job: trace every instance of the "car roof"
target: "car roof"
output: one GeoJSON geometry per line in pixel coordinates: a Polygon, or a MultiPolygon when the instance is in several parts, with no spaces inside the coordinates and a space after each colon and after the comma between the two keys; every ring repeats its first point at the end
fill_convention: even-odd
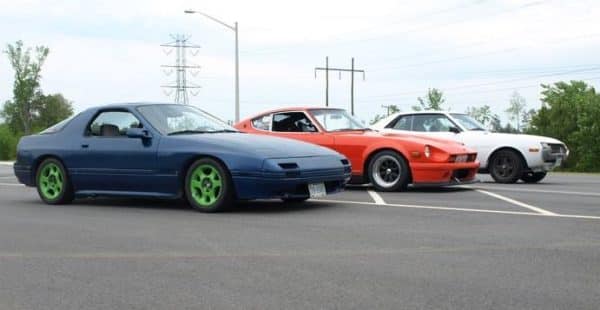
{"type": "Polygon", "coordinates": [[[305,106],[303,107],[287,107],[264,111],[257,114],[255,114],[247,118],[247,119],[251,119],[262,115],[276,113],[292,111],[303,111],[317,109],[324,110],[322,109],[333,110],[344,110],[343,108],[323,107],[314,106],[310,107],[305,106]]]}
{"type": "Polygon", "coordinates": [[[427,110],[425,111],[403,111],[394,113],[394,115],[398,115],[415,114],[468,114],[464,112],[439,110],[427,110]]]}

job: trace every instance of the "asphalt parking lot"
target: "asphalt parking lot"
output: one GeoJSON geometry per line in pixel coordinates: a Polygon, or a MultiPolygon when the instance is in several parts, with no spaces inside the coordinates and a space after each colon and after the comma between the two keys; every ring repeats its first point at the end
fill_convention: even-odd
{"type": "Polygon", "coordinates": [[[487,176],[481,176],[482,182],[471,186],[440,189],[413,189],[400,193],[374,193],[366,187],[355,187],[322,200],[290,205],[274,201],[243,203],[228,213],[204,214],[193,211],[181,202],[123,199],[78,200],[72,205],[48,206],[41,203],[34,189],[17,185],[10,166],[0,166],[0,309],[303,309],[324,308],[361,309],[598,309],[600,299],[600,175],[552,174],[540,184],[499,185],[491,183],[487,176]]]}

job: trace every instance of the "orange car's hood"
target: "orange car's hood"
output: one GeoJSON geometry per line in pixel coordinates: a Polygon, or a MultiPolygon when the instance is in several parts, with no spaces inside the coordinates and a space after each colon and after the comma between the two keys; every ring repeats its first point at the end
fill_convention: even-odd
{"type": "Polygon", "coordinates": [[[353,136],[371,137],[374,139],[380,139],[385,138],[402,143],[402,142],[406,142],[425,145],[430,145],[434,147],[445,151],[449,153],[476,153],[476,151],[467,147],[463,143],[453,140],[440,138],[430,137],[400,133],[386,133],[375,131],[347,131],[345,132],[341,132],[335,133],[336,135],[353,136]]]}

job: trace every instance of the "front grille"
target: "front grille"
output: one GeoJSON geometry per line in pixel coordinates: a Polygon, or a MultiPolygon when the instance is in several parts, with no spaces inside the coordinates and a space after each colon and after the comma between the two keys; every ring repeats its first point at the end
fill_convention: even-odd
{"type": "Polygon", "coordinates": [[[458,179],[462,179],[466,178],[469,174],[469,169],[458,169],[460,170],[455,170],[453,173],[453,178],[458,179]]]}
{"type": "Polygon", "coordinates": [[[566,149],[564,145],[562,144],[547,144],[549,145],[551,149],[551,153],[554,154],[558,154],[565,153],[566,151],[566,149]]]}

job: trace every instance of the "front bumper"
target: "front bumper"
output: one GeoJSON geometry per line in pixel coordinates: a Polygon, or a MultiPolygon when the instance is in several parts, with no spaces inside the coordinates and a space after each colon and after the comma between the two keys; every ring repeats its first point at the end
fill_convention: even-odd
{"type": "Polygon", "coordinates": [[[547,147],[543,147],[541,154],[543,162],[541,166],[537,167],[530,167],[534,172],[543,171],[548,171],[561,166],[564,161],[568,158],[569,154],[569,149],[563,144],[557,144],[547,144],[547,147]]]}
{"type": "Polygon", "coordinates": [[[14,173],[17,178],[19,182],[27,186],[35,186],[35,180],[31,171],[31,167],[32,166],[19,164],[17,162],[12,165],[14,166],[13,167],[14,173]]]}
{"type": "Polygon", "coordinates": [[[315,177],[280,177],[264,175],[260,176],[233,175],[233,180],[236,188],[237,198],[242,200],[261,199],[284,198],[305,198],[309,197],[308,184],[317,183],[324,183],[328,195],[342,191],[347,183],[350,179],[350,172],[346,173],[315,177]]]}
{"type": "Polygon", "coordinates": [[[410,163],[413,183],[414,186],[437,186],[458,185],[472,183],[476,181],[476,174],[479,167],[479,162],[475,161],[476,162],[456,163],[410,163]]]}

